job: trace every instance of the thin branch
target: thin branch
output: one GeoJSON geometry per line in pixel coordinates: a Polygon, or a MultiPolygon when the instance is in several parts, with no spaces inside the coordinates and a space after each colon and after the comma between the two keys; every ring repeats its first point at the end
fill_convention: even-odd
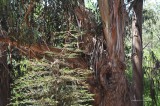
{"type": "Polygon", "coordinates": [[[143,48],[144,49],[152,42],[148,42],[143,48]]]}

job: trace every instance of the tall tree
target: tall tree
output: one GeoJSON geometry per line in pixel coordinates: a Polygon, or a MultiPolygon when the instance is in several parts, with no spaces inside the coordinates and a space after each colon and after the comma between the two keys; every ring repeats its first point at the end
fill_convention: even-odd
{"type": "Polygon", "coordinates": [[[142,14],[143,4],[143,0],[135,0],[134,3],[133,8],[133,12],[132,29],[133,34],[132,41],[132,57],[133,73],[133,88],[134,96],[133,101],[135,106],[143,106],[143,79],[142,62],[142,50],[143,52],[142,43],[142,14]]]}
{"type": "Polygon", "coordinates": [[[99,5],[101,17],[102,18],[104,35],[108,52],[108,61],[104,63],[105,65],[105,67],[101,68],[100,73],[100,86],[102,86],[101,89],[103,89],[103,95],[101,95],[101,100],[100,100],[98,105],[107,106],[128,106],[130,105],[129,92],[127,82],[125,75],[125,65],[124,60],[125,62],[124,56],[125,58],[124,49],[124,38],[125,18],[126,13],[125,15],[124,1],[122,0],[99,0],[99,5]]]}
{"type": "Polygon", "coordinates": [[[6,106],[8,102],[9,94],[9,72],[7,64],[7,57],[6,59],[7,56],[5,50],[6,52],[6,45],[4,43],[0,43],[0,106],[6,106]]]}
{"type": "MultiPolygon", "coordinates": [[[[6,106],[9,100],[8,101],[9,95],[9,71],[7,63],[7,52],[6,54],[7,47],[5,43],[4,42],[0,42],[0,106],[6,106]]],[[[8,29],[6,19],[6,10],[7,12],[6,8],[7,10],[5,3],[1,2],[0,13],[0,38],[2,38],[6,37],[6,36],[8,29]]]]}

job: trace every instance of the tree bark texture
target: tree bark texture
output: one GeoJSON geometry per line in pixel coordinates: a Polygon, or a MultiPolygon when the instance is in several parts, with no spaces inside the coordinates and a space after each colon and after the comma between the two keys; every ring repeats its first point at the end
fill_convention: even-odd
{"type": "Polygon", "coordinates": [[[132,105],[137,106],[143,106],[143,79],[142,62],[142,14],[143,4],[143,0],[135,0],[135,5],[133,7],[133,12],[132,29],[133,34],[132,43],[132,58],[133,74],[133,91],[134,95],[132,99],[132,105]]]}
{"type": "Polygon", "coordinates": [[[9,98],[9,71],[7,65],[7,58],[6,49],[6,45],[5,44],[1,42],[0,45],[0,106],[6,106],[8,102],[9,98]]]}
{"type": "Polygon", "coordinates": [[[124,38],[125,18],[125,9],[124,5],[123,0],[99,0],[99,5],[101,17],[103,23],[103,27],[104,35],[105,40],[108,53],[101,59],[103,60],[98,61],[97,65],[98,76],[97,81],[98,87],[95,88],[94,91],[96,95],[95,97],[95,101],[94,105],[97,106],[130,106],[130,100],[128,84],[127,80],[125,76],[125,69],[124,56],[125,58],[124,49],[124,38]]]}

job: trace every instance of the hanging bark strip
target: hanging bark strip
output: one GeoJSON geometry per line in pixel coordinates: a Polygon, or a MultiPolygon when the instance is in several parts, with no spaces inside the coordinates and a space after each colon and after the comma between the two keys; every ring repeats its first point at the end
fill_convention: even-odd
{"type": "Polygon", "coordinates": [[[117,58],[119,58],[120,61],[124,62],[124,54],[123,39],[125,23],[124,10],[126,8],[123,8],[123,0],[114,0],[116,1],[108,0],[99,0],[99,4],[101,16],[103,24],[104,31],[104,35],[107,42],[107,46],[109,50],[108,49],[110,58],[113,60],[117,58]]]}
{"type": "Polygon", "coordinates": [[[29,16],[33,10],[33,9],[35,6],[34,0],[31,0],[27,10],[25,14],[24,19],[25,21],[27,26],[30,27],[29,16]]]}
{"type": "Polygon", "coordinates": [[[142,47],[143,49],[142,44],[142,14],[143,4],[143,0],[136,0],[134,1],[135,3],[133,7],[133,10],[134,14],[132,22],[132,30],[133,34],[132,45],[132,58],[133,74],[133,86],[134,94],[134,98],[131,99],[133,99],[132,102],[134,105],[135,106],[143,106],[143,79],[142,62],[142,47]]]}

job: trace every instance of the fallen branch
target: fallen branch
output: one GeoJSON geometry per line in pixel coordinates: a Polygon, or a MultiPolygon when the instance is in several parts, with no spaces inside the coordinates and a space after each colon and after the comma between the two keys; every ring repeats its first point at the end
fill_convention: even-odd
{"type": "Polygon", "coordinates": [[[43,44],[39,44],[27,45],[22,45],[15,41],[12,41],[8,38],[0,38],[0,42],[2,42],[6,44],[6,48],[9,44],[11,47],[15,47],[19,49],[19,50],[22,54],[23,55],[27,56],[31,58],[43,59],[41,58],[45,57],[45,58],[50,61],[54,61],[53,56],[59,57],[65,59],[63,60],[66,60],[64,61],[69,63],[69,67],[74,68],[82,68],[84,69],[88,67],[87,64],[87,63],[81,56],[77,56],[72,58],[68,58],[65,54],[69,54],[74,53],[79,54],[79,52],[76,52],[61,48],[51,47],[47,45],[43,44]],[[47,53],[48,52],[50,53],[47,53]]]}

